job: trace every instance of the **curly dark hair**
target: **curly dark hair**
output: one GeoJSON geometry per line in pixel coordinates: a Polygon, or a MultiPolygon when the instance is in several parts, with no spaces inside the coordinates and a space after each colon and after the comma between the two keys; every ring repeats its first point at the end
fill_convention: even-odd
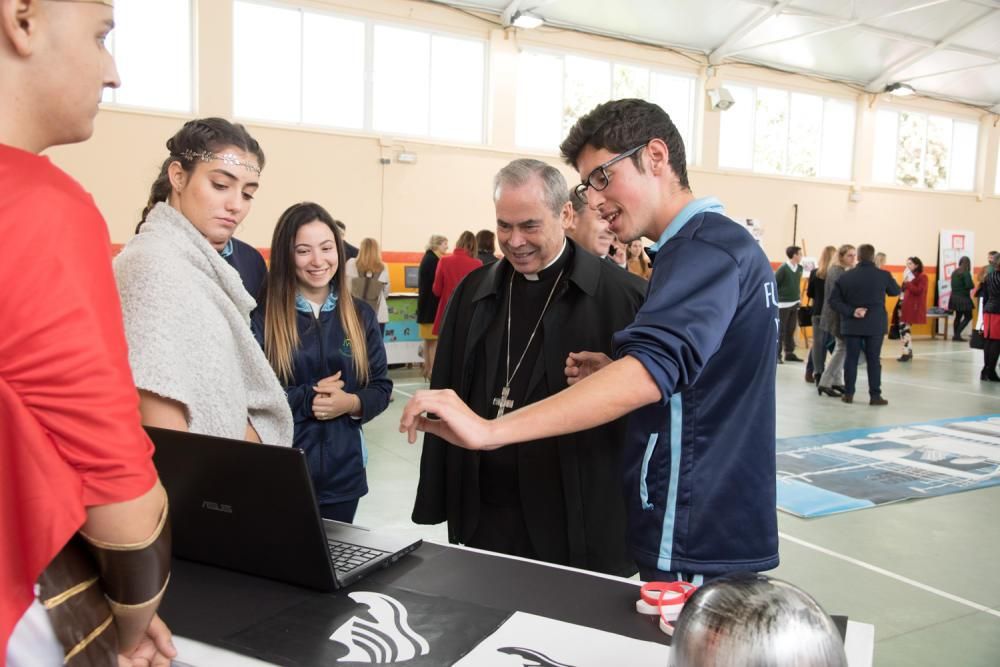
{"type": "MultiPolygon", "coordinates": [[[[658,105],[639,99],[621,99],[602,103],[577,120],[560,146],[561,155],[567,163],[576,168],[579,155],[586,146],[620,153],[655,138],[663,139],[668,149],[668,163],[684,189],[690,190],[687,173],[685,149],[681,135],[667,113],[658,105]]],[[[630,156],[638,170],[643,171],[639,152],[630,156]]]]}

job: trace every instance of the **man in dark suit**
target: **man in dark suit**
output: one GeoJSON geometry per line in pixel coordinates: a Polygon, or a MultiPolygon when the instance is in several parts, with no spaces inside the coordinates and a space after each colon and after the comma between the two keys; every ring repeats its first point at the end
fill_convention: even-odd
{"type": "Polygon", "coordinates": [[[879,406],[889,404],[881,395],[881,373],[880,354],[887,325],[886,297],[900,294],[900,287],[889,272],[877,268],[874,263],[875,249],[871,244],[864,244],[858,247],[858,264],[856,268],[843,274],[837,281],[830,296],[830,306],[841,315],[841,331],[846,344],[846,358],[844,366],[845,390],[841,400],[846,403],[853,403],[860,351],[864,345],[866,357],[870,398],[870,405],[879,406]]]}

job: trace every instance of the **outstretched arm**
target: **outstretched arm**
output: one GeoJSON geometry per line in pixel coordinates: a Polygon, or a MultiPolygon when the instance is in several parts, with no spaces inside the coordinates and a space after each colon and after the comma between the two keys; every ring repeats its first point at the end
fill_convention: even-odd
{"type": "Polygon", "coordinates": [[[660,390],[644,366],[637,359],[627,356],[610,364],[566,389],[542,401],[527,406],[496,420],[486,420],[473,413],[452,390],[418,391],[404,409],[400,423],[400,432],[406,432],[410,443],[416,442],[417,430],[432,433],[456,445],[471,449],[495,449],[507,444],[534,440],[586,430],[614,420],[643,406],[661,400],[660,390]],[[436,418],[427,417],[428,412],[436,418]]]}

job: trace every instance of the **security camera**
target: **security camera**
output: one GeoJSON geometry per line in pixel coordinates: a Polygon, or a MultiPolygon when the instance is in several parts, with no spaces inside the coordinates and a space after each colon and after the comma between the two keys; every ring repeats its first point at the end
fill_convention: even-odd
{"type": "Polygon", "coordinates": [[[735,101],[731,93],[723,87],[708,90],[709,99],[713,110],[726,111],[734,105],[735,101]]]}

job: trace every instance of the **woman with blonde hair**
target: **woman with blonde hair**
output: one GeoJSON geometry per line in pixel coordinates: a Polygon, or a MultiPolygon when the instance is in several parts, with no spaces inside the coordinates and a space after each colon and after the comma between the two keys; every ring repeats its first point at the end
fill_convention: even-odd
{"type": "Polygon", "coordinates": [[[368,491],[366,476],[367,451],[361,426],[385,410],[393,387],[387,373],[386,354],[373,308],[351,295],[345,267],[339,262],[344,252],[342,233],[327,211],[316,203],[296,203],[282,214],[273,233],[270,268],[261,303],[253,317],[254,332],[285,391],[295,422],[293,446],[304,450],[323,518],[352,522],[360,499],[368,491]]]}
{"type": "Polygon", "coordinates": [[[389,291],[389,276],[387,268],[382,259],[378,242],[372,238],[364,238],[360,244],[358,256],[347,260],[345,266],[349,289],[353,296],[367,302],[376,313],[380,331],[384,335],[385,327],[389,319],[387,304],[387,298],[389,291]]]}
{"type": "Polygon", "coordinates": [[[424,342],[423,353],[423,378],[429,381],[432,373],[437,343],[437,336],[433,331],[433,327],[438,308],[439,300],[433,291],[433,287],[436,271],[440,258],[448,252],[448,240],[446,236],[434,234],[430,237],[425,249],[425,253],[420,263],[418,271],[418,285],[417,320],[420,331],[420,335],[424,342]]]}
{"type": "Polygon", "coordinates": [[[817,385],[817,394],[838,397],[843,394],[843,372],[846,355],[846,345],[840,330],[840,316],[830,305],[830,296],[837,281],[844,272],[854,268],[857,261],[857,251],[854,245],[844,244],[837,249],[837,259],[827,269],[824,287],[824,302],[820,323],[820,327],[826,334],[835,338],[834,352],[817,385]]]}
{"type": "Polygon", "coordinates": [[[628,271],[644,279],[648,280],[652,272],[652,268],[647,256],[643,245],[641,239],[635,239],[626,246],[626,251],[627,263],[626,267],[628,271]]]}
{"type": "Polygon", "coordinates": [[[828,245],[823,250],[818,261],[817,268],[811,272],[807,285],[807,298],[811,299],[812,311],[812,325],[813,339],[810,359],[811,367],[806,369],[806,382],[817,382],[824,372],[826,358],[828,334],[821,328],[820,324],[825,303],[825,286],[828,270],[838,249],[834,246],[828,245]]]}

